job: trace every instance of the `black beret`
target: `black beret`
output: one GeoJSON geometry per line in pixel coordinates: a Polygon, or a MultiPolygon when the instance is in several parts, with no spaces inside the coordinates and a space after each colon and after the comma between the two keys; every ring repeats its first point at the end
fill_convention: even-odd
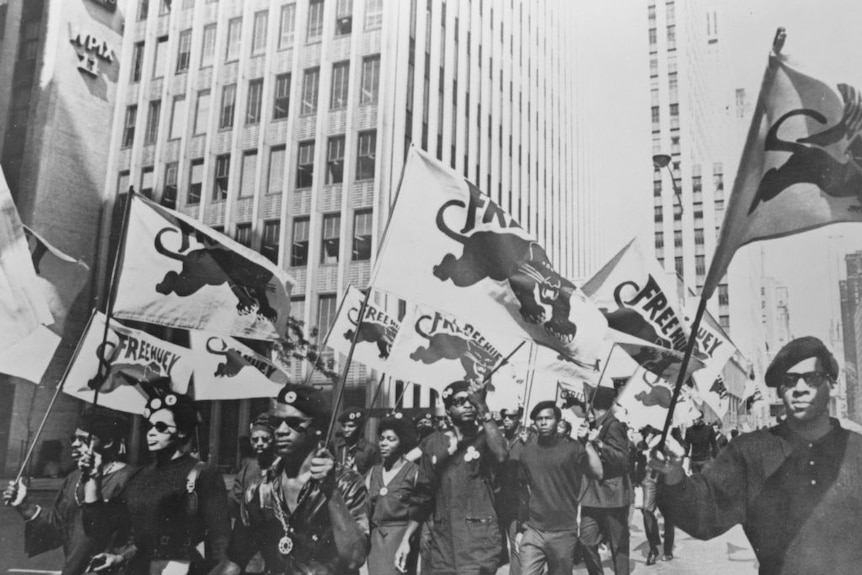
{"type": "Polygon", "coordinates": [[[144,411],[144,417],[149,418],[151,414],[161,409],[167,409],[173,413],[176,425],[181,431],[190,432],[194,430],[200,422],[200,417],[193,400],[187,395],[171,391],[167,391],[162,395],[150,398],[144,411]]]}
{"type": "Polygon", "coordinates": [[[468,391],[470,384],[468,381],[460,380],[451,383],[443,390],[442,395],[444,406],[448,409],[451,404],[452,398],[459,393],[468,391]]]}
{"type": "Polygon", "coordinates": [[[612,388],[598,386],[593,394],[593,399],[592,404],[596,409],[608,410],[611,408],[616,397],[616,391],[612,388]]]}
{"type": "Polygon", "coordinates": [[[838,365],[833,355],[819,339],[811,336],[806,336],[791,341],[781,348],[772,361],[765,374],[765,382],[768,387],[779,387],[782,379],[789,368],[802,361],[813,357],[819,359],[822,366],[826,373],[834,380],[838,374],[838,365]]]}
{"type": "Polygon", "coordinates": [[[433,423],[435,419],[435,414],[431,411],[422,411],[415,416],[414,421],[415,423],[419,423],[421,421],[425,420],[429,420],[433,423]]]}
{"type": "Polygon", "coordinates": [[[349,421],[355,421],[360,426],[364,418],[364,410],[357,407],[353,407],[345,410],[339,415],[338,420],[341,424],[349,421]]]}
{"type": "Polygon", "coordinates": [[[554,401],[550,400],[546,400],[537,403],[531,411],[530,416],[531,420],[535,420],[538,415],[542,410],[549,409],[553,409],[555,416],[555,418],[559,420],[561,417],[561,411],[554,401]]]}
{"type": "Polygon", "coordinates": [[[250,425],[250,433],[252,433],[256,430],[262,430],[266,431],[272,435],[274,432],[273,426],[267,414],[265,413],[260,413],[256,418],[250,425]]]}
{"type": "Polygon", "coordinates": [[[387,430],[393,431],[398,437],[401,444],[401,449],[402,453],[406,453],[414,447],[416,442],[415,433],[407,418],[405,418],[401,412],[396,412],[381,420],[378,426],[378,435],[387,430]]]}
{"type": "Polygon", "coordinates": [[[508,415],[512,415],[516,417],[520,417],[523,412],[523,407],[519,405],[516,409],[504,408],[500,409],[500,416],[502,417],[508,415]]]}
{"type": "Polygon", "coordinates": [[[125,415],[102,406],[88,406],[81,415],[78,422],[78,426],[81,430],[96,436],[104,441],[121,439],[126,436],[128,428],[128,420],[125,415]]]}
{"type": "Polygon", "coordinates": [[[329,405],[323,393],[319,390],[311,386],[290,383],[286,383],[275,400],[280,403],[292,406],[307,416],[313,419],[316,427],[328,424],[331,413],[329,405]]]}

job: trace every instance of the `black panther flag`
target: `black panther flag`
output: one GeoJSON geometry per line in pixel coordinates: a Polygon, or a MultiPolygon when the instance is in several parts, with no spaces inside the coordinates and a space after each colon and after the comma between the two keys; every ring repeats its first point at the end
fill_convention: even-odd
{"type": "Polygon", "coordinates": [[[120,318],[168,326],[209,331],[217,334],[265,340],[280,340],[284,332],[289,311],[290,291],[294,282],[286,272],[259,254],[185,215],[163,207],[137,195],[133,195],[129,223],[126,232],[126,248],[121,267],[113,316],[120,318]]]}
{"type": "Polygon", "coordinates": [[[495,332],[532,340],[584,365],[595,366],[607,325],[603,315],[574,283],[560,274],[541,245],[493,200],[440,162],[413,147],[409,153],[397,200],[377,258],[372,284],[377,288],[462,319],[485,333],[495,332]]]}

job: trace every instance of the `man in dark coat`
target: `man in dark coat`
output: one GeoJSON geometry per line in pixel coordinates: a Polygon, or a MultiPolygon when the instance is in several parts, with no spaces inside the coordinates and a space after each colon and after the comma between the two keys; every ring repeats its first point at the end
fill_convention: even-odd
{"type": "Polygon", "coordinates": [[[341,435],[334,440],[334,453],[336,461],[364,476],[371,467],[380,462],[379,450],[376,444],[367,440],[364,436],[365,417],[364,410],[355,407],[347,409],[340,414],[338,420],[341,425],[341,435]]]}
{"type": "Polygon", "coordinates": [[[628,508],[632,501],[632,487],[629,473],[630,461],[630,446],[626,425],[618,420],[612,411],[616,393],[612,388],[597,387],[592,404],[595,417],[595,427],[590,433],[589,438],[598,452],[603,468],[603,479],[586,479],[582,484],[582,512],[580,538],[584,548],[585,563],[590,575],[603,574],[598,548],[603,539],[607,541],[611,551],[615,575],[628,575],[630,571],[629,562],[630,535],[628,521],[628,508]]]}
{"type": "Polygon", "coordinates": [[[761,575],[800,575],[814,573],[845,575],[859,573],[862,557],[859,535],[862,527],[862,435],[847,429],[829,415],[830,392],[838,373],[837,361],[819,339],[804,337],[790,342],[777,353],[764,376],[767,386],[776,388],[784,404],[786,419],[775,427],[755,431],[735,438],[702,473],[686,477],[682,467],[679,447],[669,440],[665,451],[653,455],[649,465],[663,475],[659,498],[659,507],[663,515],[689,534],[700,539],[709,539],[725,532],[738,523],[742,525],[759,561],[761,575]]]}

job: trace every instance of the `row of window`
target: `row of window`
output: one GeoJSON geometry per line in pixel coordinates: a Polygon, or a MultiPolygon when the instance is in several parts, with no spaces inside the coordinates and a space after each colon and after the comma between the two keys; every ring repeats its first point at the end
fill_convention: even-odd
{"type": "MultiPolygon", "coordinates": [[[[278,41],[276,47],[280,50],[291,48],[294,44],[296,23],[296,3],[290,3],[279,7],[278,41]]],[[[254,13],[250,51],[251,56],[262,55],[266,50],[269,10],[261,10],[254,13]]],[[[324,0],[310,0],[307,27],[307,43],[315,42],[321,39],[324,21],[324,0]]],[[[225,52],[225,61],[230,62],[239,59],[241,50],[242,17],[229,19],[225,52]]],[[[353,7],[353,0],[337,0],[335,35],[341,37],[352,33],[353,7]]],[[[201,68],[212,66],[215,55],[217,23],[204,25],[202,47],[201,68]]],[[[192,32],[189,28],[180,33],[179,49],[176,72],[180,73],[189,70],[192,32]]],[[[383,9],[383,0],[369,0],[366,7],[365,22],[366,30],[377,29],[382,25],[383,9]]],[[[135,44],[135,51],[133,55],[133,77],[139,78],[139,70],[143,55],[143,42],[135,44]]],[[[145,19],[148,11],[148,0],[142,0],[139,6],[138,21],[145,19]]],[[[169,13],[171,4],[170,0],[161,0],[163,7],[167,5],[167,11],[161,9],[160,14],[169,13]]],[[[184,0],[184,8],[189,8],[194,4],[193,0],[184,0]]],[[[157,63],[159,55],[157,51],[157,63]]]]}
{"type": "MultiPolygon", "coordinates": [[[[371,249],[373,214],[372,209],[363,209],[354,211],[352,247],[351,256],[352,261],[367,261],[371,259],[371,249]]],[[[341,214],[337,213],[323,215],[321,230],[321,249],[320,264],[335,264],[339,263],[341,214]]],[[[309,257],[310,225],[310,215],[293,218],[293,225],[289,266],[294,267],[303,267],[308,265],[309,257]]]]}

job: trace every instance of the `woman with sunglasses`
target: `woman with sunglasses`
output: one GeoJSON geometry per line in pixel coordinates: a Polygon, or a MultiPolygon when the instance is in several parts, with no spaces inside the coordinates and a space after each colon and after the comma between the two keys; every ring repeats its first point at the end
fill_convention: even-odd
{"type": "Polygon", "coordinates": [[[411,546],[411,540],[420,526],[419,518],[422,501],[419,493],[424,491],[419,488],[419,467],[404,457],[416,443],[412,426],[400,412],[381,420],[378,429],[380,454],[383,460],[382,464],[376,464],[370,469],[365,481],[369,497],[369,516],[371,531],[371,546],[368,558],[368,572],[381,575],[395,575],[399,573],[415,574],[418,560],[418,544],[411,546]]]}
{"type": "Polygon", "coordinates": [[[93,479],[86,487],[85,525],[92,529],[115,529],[119,523],[128,522],[131,526],[131,541],[116,554],[102,554],[95,557],[93,571],[100,572],[120,566],[127,573],[158,575],[177,575],[239,571],[227,559],[226,553],[230,534],[226,488],[220,473],[215,466],[203,463],[188,454],[186,448],[198,424],[198,414],[191,399],[184,395],[170,392],[162,397],[151,398],[144,412],[147,427],[146,442],[153,461],[132,479],[125,490],[121,505],[101,503],[101,462],[97,457],[93,462],[93,479]],[[206,561],[197,551],[196,546],[205,539],[207,556],[206,561]]]}

